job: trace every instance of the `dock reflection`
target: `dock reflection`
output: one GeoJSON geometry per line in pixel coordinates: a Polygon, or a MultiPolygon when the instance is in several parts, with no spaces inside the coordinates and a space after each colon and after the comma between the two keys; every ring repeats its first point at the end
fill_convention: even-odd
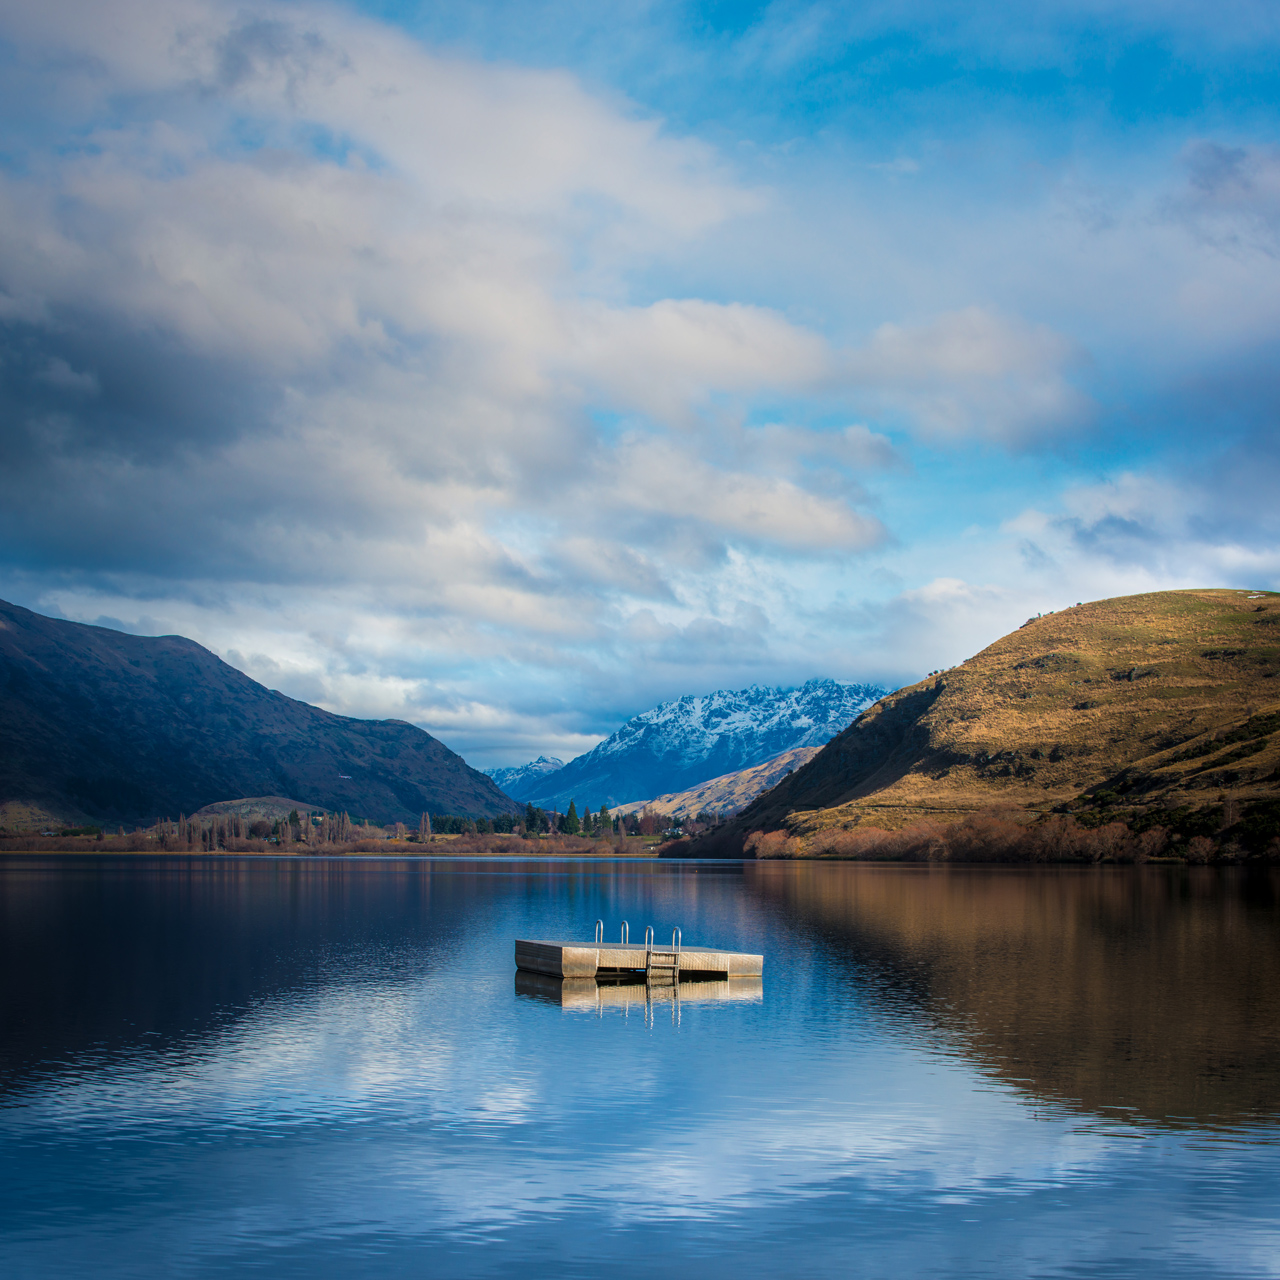
{"type": "Polygon", "coordinates": [[[677,984],[667,983],[647,984],[643,981],[598,981],[590,977],[561,978],[518,970],[515,975],[515,992],[521,996],[558,1005],[565,1010],[585,1012],[645,1010],[655,1004],[730,1003],[760,1003],[763,998],[763,983],[760,977],[731,977],[727,979],[683,981],[677,984]]]}

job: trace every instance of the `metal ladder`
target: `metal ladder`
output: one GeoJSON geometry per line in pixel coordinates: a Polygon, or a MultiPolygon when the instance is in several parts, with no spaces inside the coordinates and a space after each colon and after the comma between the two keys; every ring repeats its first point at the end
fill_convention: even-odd
{"type": "Polygon", "coordinates": [[[646,984],[657,982],[679,983],[680,956],[681,950],[681,933],[678,927],[673,930],[671,949],[655,949],[653,945],[653,931],[651,925],[646,931],[646,961],[645,970],[646,984]]]}

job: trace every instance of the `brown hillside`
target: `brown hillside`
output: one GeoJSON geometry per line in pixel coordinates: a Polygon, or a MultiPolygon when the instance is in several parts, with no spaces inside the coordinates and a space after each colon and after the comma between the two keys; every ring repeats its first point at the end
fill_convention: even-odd
{"type": "Polygon", "coordinates": [[[693,816],[703,812],[715,814],[732,814],[741,809],[788,774],[811,760],[822,748],[808,745],[783,752],[758,765],[723,775],[682,791],[659,796],[652,800],[629,803],[616,806],[622,812],[648,809],[660,814],[680,818],[693,816]]]}
{"type": "Polygon", "coordinates": [[[804,839],[829,828],[866,824],[893,830],[924,818],[950,823],[991,807],[1006,807],[1031,819],[1055,809],[1097,814],[1122,805],[1130,815],[1153,809],[1201,808],[1226,801],[1248,806],[1280,798],[1280,594],[1209,589],[1154,593],[1095,602],[1034,619],[951,671],[899,690],[869,709],[804,767],[759,798],[719,838],[718,852],[729,852],[752,831],[785,829],[804,839]]]}

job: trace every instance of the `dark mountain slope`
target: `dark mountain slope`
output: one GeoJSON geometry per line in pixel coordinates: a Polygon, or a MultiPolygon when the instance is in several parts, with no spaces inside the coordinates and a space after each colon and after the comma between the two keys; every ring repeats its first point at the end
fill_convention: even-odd
{"type": "Polygon", "coordinates": [[[923,818],[947,823],[993,807],[1024,811],[1028,818],[1057,809],[1087,813],[1199,810],[1230,803],[1248,813],[1280,800],[1280,594],[1221,589],[1153,593],[1094,602],[1035,619],[950,671],[884,697],[805,765],[755,801],[728,827],[693,848],[695,854],[739,855],[747,832],[786,830],[809,842],[823,832],[862,824],[896,830],[923,818]]]}
{"type": "Polygon", "coordinates": [[[421,811],[489,816],[518,808],[491,780],[425,732],[402,721],[366,721],[335,715],[265,688],[194,642],[178,636],[139,637],[104,628],[51,619],[0,601],[0,801],[28,802],[55,813],[130,823],[194,812],[208,803],[247,796],[280,795],[377,821],[417,822],[421,811]]]}

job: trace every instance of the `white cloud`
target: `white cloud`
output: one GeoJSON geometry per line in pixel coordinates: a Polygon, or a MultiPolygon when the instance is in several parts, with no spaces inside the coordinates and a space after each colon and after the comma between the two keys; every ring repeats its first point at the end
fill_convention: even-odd
{"type": "Polygon", "coordinates": [[[885,532],[877,519],[854,512],[843,501],[821,497],[787,480],[744,473],[731,474],[717,473],[715,469],[671,442],[642,438],[625,442],[618,456],[618,483],[630,490],[629,506],[683,523],[704,523],[747,540],[792,549],[864,549],[880,542],[885,532]]]}
{"type": "MultiPolygon", "coordinates": [[[[0,177],[0,279],[17,340],[44,352],[30,379],[65,400],[15,412],[8,526],[15,547],[76,576],[89,563],[105,578],[41,597],[77,616],[146,614],[246,658],[249,668],[337,709],[406,715],[485,736],[508,689],[497,669],[558,668],[617,631],[632,599],[666,601],[681,636],[701,626],[675,585],[693,566],[719,563],[732,543],[791,554],[861,551],[884,536],[854,477],[894,458],[888,441],[863,427],[744,429],[718,425],[723,399],[802,392],[830,379],[833,356],[824,338],[765,307],[684,297],[629,303],[622,280],[656,246],[688,242],[758,202],[701,142],[670,137],[658,120],[588,93],[570,76],[441,57],[382,25],[314,5],[255,10],[209,0],[66,7],[54,14],[0,6],[0,24],[40,76],[76,145],[36,149],[0,177]],[[594,407],[633,415],[623,433],[598,432],[588,413],[594,407]],[[146,610],[109,600],[112,591],[144,593],[146,610]],[[475,664],[488,663],[493,692],[479,691],[475,664]],[[221,619],[183,601],[215,597],[221,619]]],[[[592,735],[555,729],[559,750],[592,735]]],[[[508,731],[525,733],[508,703],[508,731]]]]}
{"type": "Polygon", "coordinates": [[[1270,555],[1211,503],[1140,477],[1059,497],[1052,478],[1032,501],[1011,491],[962,549],[946,529],[961,483],[937,474],[993,444],[1003,457],[1069,446],[1098,413],[1096,367],[1124,344],[1078,340],[1081,296],[1139,352],[1236,351],[1273,322],[1274,156],[1264,148],[1191,148],[1182,185],[1106,196],[1107,216],[1088,223],[1058,181],[1027,205],[984,204],[976,218],[934,207],[947,165],[935,148],[903,183],[855,164],[856,181],[892,186],[907,208],[814,198],[821,184],[765,187],[633,103],[589,90],[571,75],[444,55],[387,26],[323,5],[137,0],[40,6],[0,0],[0,30],[32,103],[2,126],[11,164],[0,170],[0,528],[9,578],[32,604],[184,632],[242,658],[251,672],[341,711],[415,718],[486,762],[550,749],[566,757],[647,699],[750,679],[907,675],[1043,601],[1027,597],[1233,571],[1270,555]],[[947,445],[924,478],[904,435],[947,445]],[[788,277],[786,289],[758,288],[757,266],[788,277]],[[736,251],[728,272],[703,265],[736,251]]]}
{"type": "Polygon", "coordinates": [[[747,392],[769,388],[795,390],[811,388],[831,369],[831,354],[822,338],[793,326],[775,312],[736,304],[721,305],[696,300],[664,300],[644,309],[589,309],[577,319],[573,353],[584,377],[610,393],[615,402],[669,421],[686,421],[711,392],[747,392]]]}
{"type": "Polygon", "coordinates": [[[882,391],[887,402],[905,407],[927,437],[938,439],[979,437],[1014,446],[1061,434],[1088,419],[1092,407],[1087,397],[1070,382],[1069,373],[1085,359],[1076,345],[1043,325],[1033,326],[972,306],[919,325],[884,324],[877,329],[867,347],[848,356],[847,371],[856,382],[882,391]]]}

